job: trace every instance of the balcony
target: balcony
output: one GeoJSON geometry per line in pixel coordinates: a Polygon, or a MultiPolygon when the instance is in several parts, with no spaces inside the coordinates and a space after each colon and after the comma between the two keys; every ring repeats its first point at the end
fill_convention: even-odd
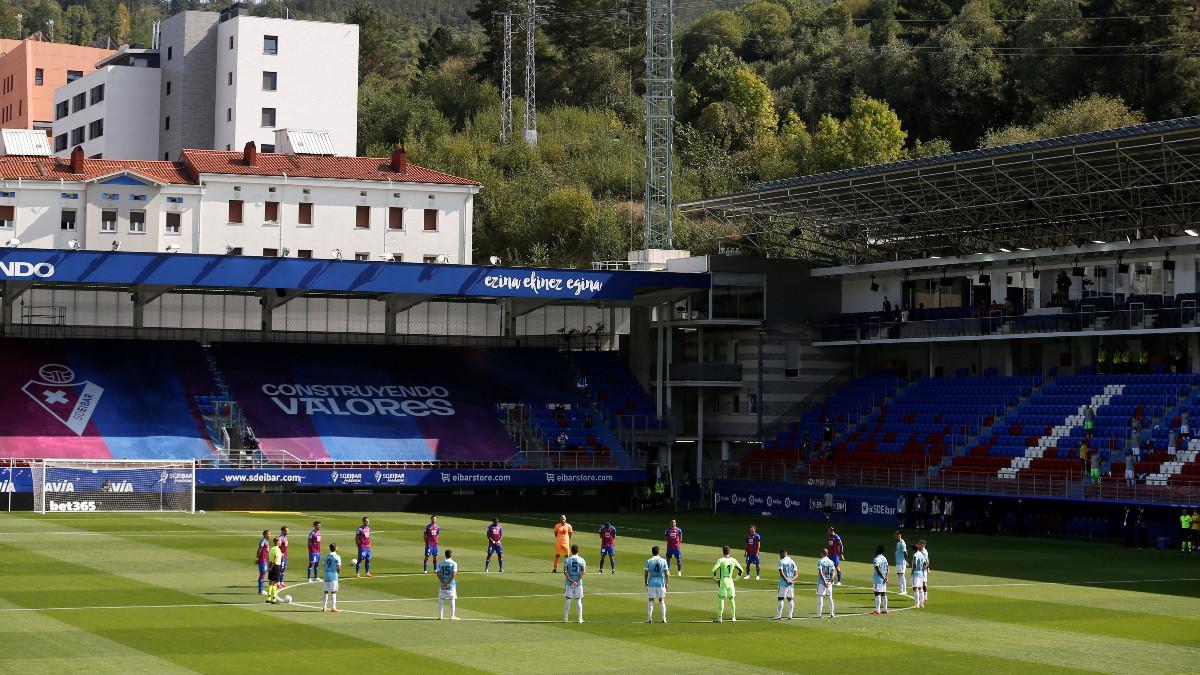
{"type": "Polygon", "coordinates": [[[720,363],[702,362],[700,363],[671,363],[669,370],[669,380],[671,385],[704,386],[740,386],[742,382],[742,365],[734,363],[720,363]]]}

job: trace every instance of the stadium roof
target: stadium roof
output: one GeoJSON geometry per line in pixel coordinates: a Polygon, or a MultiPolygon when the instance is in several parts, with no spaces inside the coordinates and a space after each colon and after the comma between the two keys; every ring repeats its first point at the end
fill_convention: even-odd
{"type": "Polygon", "coordinates": [[[852,264],[1058,247],[1072,244],[1181,235],[1194,225],[1200,200],[1200,115],[987,149],[973,150],[762,183],[747,191],[679,204],[684,217],[720,219],[746,244],[770,254],[811,258],[834,264],[852,264]]]}

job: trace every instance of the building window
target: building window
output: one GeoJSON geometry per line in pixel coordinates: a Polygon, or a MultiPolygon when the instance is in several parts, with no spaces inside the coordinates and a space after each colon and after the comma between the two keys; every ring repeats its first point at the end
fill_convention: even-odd
{"type": "Polygon", "coordinates": [[[228,223],[235,224],[241,224],[243,221],[243,200],[229,200],[228,205],[228,223]]]}
{"type": "Polygon", "coordinates": [[[87,107],[87,94],[82,92],[72,97],[72,112],[78,112],[87,107]]]}
{"type": "Polygon", "coordinates": [[[423,263],[428,264],[433,264],[437,262],[437,255],[424,255],[422,259],[423,263]]]}
{"type": "Polygon", "coordinates": [[[312,250],[306,249],[301,249],[297,251],[297,259],[310,259],[313,257],[312,250]]]}
{"type": "Polygon", "coordinates": [[[130,194],[130,201],[148,201],[148,195],[143,193],[144,194],[130,194]]]}
{"type": "Polygon", "coordinates": [[[10,229],[14,227],[14,221],[15,207],[11,205],[0,205],[0,228],[6,229],[10,229]]]}
{"type": "Polygon", "coordinates": [[[307,202],[299,203],[298,224],[303,225],[313,225],[313,211],[312,204],[307,202]]]}
{"type": "Polygon", "coordinates": [[[68,70],[66,76],[66,81],[69,83],[79,79],[83,77],[83,72],[74,70],[68,70]]]}
{"type": "Polygon", "coordinates": [[[356,228],[361,229],[365,229],[370,227],[370,210],[369,206],[359,205],[356,208],[356,228]]]}
{"type": "Polygon", "coordinates": [[[165,230],[167,234],[181,234],[181,214],[172,212],[167,212],[166,217],[165,230]]]}
{"type": "Polygon", "coordinates": [[[85,128],[81,126],[76,128],[71,131],[71,145],[80,145],[84,143],[85,139],[85,128]]]}
{"type": "Polygon", "coordinates": [[[273,128],[276,124],[276,108],[262,108],[261,117],[261,126],[273,128]]]}
{"type": "Polygon", "coordinates": [[[228,49],[233,50],[235,44],[233,35],[230,35],[228,39],[228,49]]]}
{"type": "Polygon", "coordinates": [[[36,68],[34,77],[35,85],[40,86],[44,85],[44,70],[41,68],[36,68]]]}
{"type": "Polygon", "coordinates": [[[145,221],[146,216],[145,211],[130,211],[129,216],[129,233],[142,234],[146,232],[145,221]]]}
{"type": "Polygon", "coordinates": [[[423,230],[427,232],[434,232],[438,231],[438,211],[435,209],[424,209],[424,223],[423,230]]]}
{"type": "Polygon", "coordinates": [[[167,51],[167,59],[168,61],[172,60],[173,56],[173,48],[172,46],[168,46],[167,51]]]}
{"type": "Polygon", "coordinates": [[[404,209],[400,207],[389,207],[388,212],[388,230],[403,230],[404,226],[403,220],[404,214],[404,209]]]}
{"type": "Polygon", "coordinates": [[[113,209],[102,209],[101,226],[100,231],[103,233],[115,233],[117,230],[117,210],[113,209]]]}
{"type": "Polygon", "coordinates": [[[261,147],[261,152],[266,153],[275,153],[275,144],[268,144],[264,143],[261,147]]]}
{"type": "Polygon", "coordinates": [[[89,125],[89,140],[102,137],[104,133],[104,121],[103,118],[92,121],[89,125]]]}
{"type": "Polygon", "coordinates": [[[278,36],[265,35],[263,42],[263,54],[273,55],[278,53],[278,36]]]}
{"type": "Polygon", "coordinates": [[[400,252],[395,252],[390,254],[390,262],[403,262],[403,254],[400,252]]]}
{"type": "Polygon", "coordinates": [[[264,91],[277,91],[277,73],[272,71],[264,71],[262,77],[262,87],[264,91]]]}
{"type": "Polygon", "coordinates": [[[267,201],[265,204],[265,213],[264,218],[267,223],[277,223],[279,220],[279,202],[275,201],[267,201]]]}
{"type": "Polygon", "coordinates": [[[170,157],[169,152],[164,152],[163,162],[164,161],[169,161],[170,157]]]}
{"type": "Polygon", "coordinates": [[[278,257],[278,249],[274,248],[262,248],[262,257],[278,257]]]}
{"type": "Polygon", "coordinates": [[[170,124],[171,120],[170,116],[166,116],[164,120],[164,130],[170,130],[171,126],[170,124]]]}
{"type": "Polygon", "coordinates": [[[170,80],[165,83],[165,95],[167,96],[171,95],[172,88],[172,84],[170,80]]]}
{"type": "Polygon", "coordinates": [[[356,252],[354,255],[354,260],[359,261],[369,261],[370,257],[369,252],[356,252]]]}
{"type": "Polygon", "coordinates": [[[60,216],[60,230],[67,231],[74,231],[76,228],[76,211],[73,209],[62,209],[60,216]]]}
{"type": "Polygon", "coordinates": [[[227,72],[227,86],[232,86],[233,84],[233,73],[234,72],[231,71],[227,72]]]}
{"type": "MultiPolygon", "coordinates": [[[[227,108],[227,122],[231,122],[232,120],[232,108],[227,108]]],[[[229,146],[227,144],[227,150],[229,150],[229,146]]]]}
{"type": "Polygon", "coordinates": [[[105,87],[104,83],[90,89],[89,98],[90,104],[94,105],[103,101],[105,97],[105,87]]]}
{"type": "Polygon", "coordinates": [[[184,198],[180,197],[167,197],[166,199],[167,203],[176,204],[184,204],[184,198]]]}
{"type": "Polygon", "coordinates": [[[62,192],[59,196],[63,199],[72,199],[77,200],[79,197],[79,193],[62,192]]]}
{"type": "Polygon", "coordinates": [[[117,193],[102,193],[102,199],[105,200],[116,201],[120,199],[120,195],[117,193]]]}
{"type": "Polygon", "coordinates": [[[62,119],[70,114],[69,103],[68,101],[62,101],[55,104],[55,120],[62,119]]]}
{"type": "Polygon", "coordinates": [[[243,247],[233,247],[226,253],[229,255],[239,256],[243,254],[243,247]]]}

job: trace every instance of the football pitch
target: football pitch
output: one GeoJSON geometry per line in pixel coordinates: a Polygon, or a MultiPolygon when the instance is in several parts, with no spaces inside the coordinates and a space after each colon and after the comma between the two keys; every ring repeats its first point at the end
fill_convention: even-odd
{"type": "Polygon", "coordinates": [[[715,585],[708,574],[724,543],[740,558],[747,518],[686,513],[676,516],[684,533],[684,575],[670,577],[667,624],[647,625],[642,570],[652,544],[660,544],[671,514],[568,514],[591,573],[599,566],[597,527],[608,519],[618,528],[616,574],[587,574],[584,624],[562,624],[563,576],[551,574],[553,514],[500,514],[504,528],[505,572],[483,574],[484,528],[492,515],[440,515],[442,549],[452,549],[459,564],[458,622],[438,621],[434,574],[422,575],[422,529],[429,516],[415,513],[372,513],[374,561],[371,579],[353,579],[355,513],[210,513],[193,515],[0,514],[0,673],[342,672],[815,672],[857,673],[916,670],[927,673],[1024,671],[1195,672],[1200,665],[1200,558],[1169,551],[1132,550],[1109,544],[906,531],[910,549],[920,537],[928,541],[932,569],[927,608],[913,610],[911,599],[898,595],[893,575],[890,616],[871,616],[870,560],[878,543],[891,550],[891,528],[855,526],[840,527],[847,551],[844,585],[835,590],[838,618],[815,619],[816,557],[825,540],[823,522],[760,520],[763,541],[763,580],[737,581],[738,623],[715,624],[715,585]],[[291,560],[287,578],[294,605],[268,605],[258,595],[254,554],[261,530],[290,526],[291,560]],[[305,583],[304,540],[315,518],[323,522],[324,543],[338,542],[344,562],[338,615],[320,612],[320,584],[305,583]],[[800,567],[794,621],[774,622],[777,550],[785,545],[800,567]]]}

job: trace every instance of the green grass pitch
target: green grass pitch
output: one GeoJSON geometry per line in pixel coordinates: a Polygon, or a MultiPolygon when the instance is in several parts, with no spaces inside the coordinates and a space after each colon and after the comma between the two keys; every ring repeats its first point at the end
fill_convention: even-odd
{"type": "Polygon", "coordinates": [[[506,572],[483,575],[485,514],[441,517],[443,550],[450,547],[459,563],[459,622],[436,622],[436,580],[420,573],[424,514],[373,513],[374,578],[343,578],[338,615],[320,613],[320,585],[304,583],[304,539],[314,518],[324,522],[325,543],[338,542],[346,564],[353,555],[352,538],[360,513],[211,513],[202,515],[0,514],[0,673],[355,672],[802,672],[862,673],[892,671],[948,672],[1087,671],[1155,673],[1195,672],[1200,666],[1200,558],[1156,550],[1129,550],[1111,544],[908,532],[910,546],[922,535],[928,540],[933,568],[927,609],[911,609],[911,599],[892,594],[890,616],[870,616],[869,561],[877,544],[891,542],[890,528],[843,527],[849,561],[844,565],[845,583],[835,594],[839,617],[815,620],[815,558],[824,541],[823,523],[769,520],[758,523],[764,544],[764,580],[738,581],[739,623],[714,624],[715,586],[707,575],[724,542],[739,556],[747,519],[695,514],[677,516],[685,533],[684,576],[671,578],[668,625],[646,625],[642,565],[672,516],[569,514],[591,572],[599,565],[597,527],[608,518],[619,528],[617,572],[586,577],[585,624],[562,624],[562,577],[551,575],[553,514],[504,514],[506,572]],[[254,552],[260,530],[290,525],[293,556],[289,578],[294,605],[267,606],[257,594],[254,552]],[[801,567],[795,621],[773,622],[777,554],[786,545],[801,567]]]}

